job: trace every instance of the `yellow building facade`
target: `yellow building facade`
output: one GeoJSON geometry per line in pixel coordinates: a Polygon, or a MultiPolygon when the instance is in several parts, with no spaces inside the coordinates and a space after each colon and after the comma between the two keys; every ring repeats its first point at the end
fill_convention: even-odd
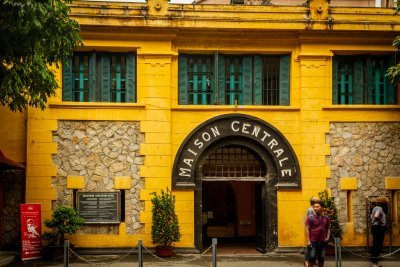
{"type": "MultiPolygon", "coordinates": [[[[204,236],[226,238],[251,238],[262,251],[305,246],[304,221],[310,197],[326,189],[335,197],[343,230],[343,246],[366,246],[368,221],[365,216],[369,196],[386,195],[391,197],[392,245],[400,246],[398,201],[400,189],[400,125],[399,100],[400,92],[368,67],[391,62],[395,51],[391,43],[400,30],[400,22],[391,9],[331,7],[321,0],[321,12],[313,7],[291,6],[179,5],[157,0],[150,0],[146,3],[73,1],[70,14],[80,23],[84,46],[78,49],[71,63],[74,67],[93,64],[99,68],[94,73],[100,78],[105,54],[118,61],[120,56],[133,64],[125,63],[124,68],[134,73],[131,79],[126,75],[123,86],[133,85],[133,95],[118,100],[118,92],[112,91],[107,101],[97,95],[75,90],[78,83],[96,83],[96,78],[68,80],[67,67],[56,71],[60,86],[44,111],[32,108],[27,111],[26,136],[26,203],[42,203],[42,218],[49,218],[53,208],[58,204],[76,205],[84,192],[118,192],[123,202],[118,222],[85,225],[70,241],[78,247],[133,247],[142,239],[145,246],[153,246],[151,238],[151,193],[169,187],[176,197],[176,207],[182,236],[176,247],[200,249],[207,242],[204,236]],[[352,86],[358,75],[364,75],[363,84],[371,82],[368,77],[382,80],[382,87],[366,90],[358,101],[356,85],[352,86]],[[356,68],[364,68],[363,74],[357,74],[356,68]],[[258,91],[259,78],[264,86],[258,91]],[[246,92],[248,79],[252,89],[246,92]],[[266,66],[271,66],[275,71],[268,71],[266,66]],[[204,87],[189,87],[195,83],[204,87]]],[[[24,156],[25,148],[20,146],[19,158],[24,156]]]]}

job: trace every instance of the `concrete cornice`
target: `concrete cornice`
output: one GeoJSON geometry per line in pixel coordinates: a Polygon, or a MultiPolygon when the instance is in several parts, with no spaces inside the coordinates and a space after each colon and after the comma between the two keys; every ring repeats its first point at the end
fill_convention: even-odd
{"type": "Polygon", "coordinates": [[[217,5],[184,5],[172,4],[162,1],[163,12],[157,12],[152,5],[154,1],[146,3],[126,3],[74,1],[71,7],[71,16],[77,20],[84,28],[96,25],[103,27],[141,28],[150,29],[186,29],[202,31],[213,29],[213,30],[252,31],[300,31],[309,32],[320,31],[368,32],[372,31],[391,32],[400,32],[400,16],[393,16],[393,8],[365,8],[331,7],[328,20],[310,20],[308,14],[308,8],[301,6],[251,6],[217,5]]]}

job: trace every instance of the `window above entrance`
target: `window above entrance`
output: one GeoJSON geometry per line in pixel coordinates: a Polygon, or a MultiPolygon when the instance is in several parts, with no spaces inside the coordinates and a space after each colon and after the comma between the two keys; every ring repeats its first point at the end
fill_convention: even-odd
{"type": "Polygon", "coordinates": [[[63,101],[86,102],[115,102],[119,103],[128,102],[136,102],[136,74],[135,67],[136,55],[133,53],[119,53],[97,52],[75,52],[72,58],[66,60],[63,65],[63,101]]]}
{"type": "Polygon", "coordinates": [[[251,55],[222,55],[217,53],[214,55],[195,55],[183,54],[179,56],[179,104],[184,105],[212,105],[216,104],[225,105],[289,105],[290,94],[289,89],[290,55],[271,56],[251,55]]]}
{"type": "Polygon", "coordinates": [[[377,105],[396,104],[396,89],[390,82],[386,75],[386,70],[395,63],[394,56],[375,56],[360,55],[356,56],[333,56],[333,85],[332,98],[333,104],[373,104],[377,105]]]}
{"type": "Polygon", "coordinates": [[[220,148],[214,151],[207,157],[203,163],[202,172],[203,178],[211,177],[224,178],[261,178],[265,177],[266,173],[265,169],[258,158],[255,154],[241,147],[233,146],[226,147],[220,148]]]}

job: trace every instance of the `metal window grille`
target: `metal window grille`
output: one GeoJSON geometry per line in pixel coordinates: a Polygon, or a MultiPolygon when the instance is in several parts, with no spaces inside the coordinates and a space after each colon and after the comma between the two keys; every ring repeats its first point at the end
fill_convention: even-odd
{"type": "Polygon", "coordinates": [[[352,99],[353,93],[353,60],[351,59],[346,59],[344,60],[340,60],[338,63],[338,103],[341,104],[351,104],[353,103],[352,99]]]}
{"type": "Polygon", "coordinates": [[[73,74],[73,86],[72,90],[74,101],[83,102],[89,100],[89,58],[88,54],[80,53],[74,55],[72,72],[73,74]]]}
{"type": "Polygon", "coordinates": [[[111,101],[114,102],[126,102],[126,58],[125,56],[120,54],[116,54],[111,56],[111,101]]]}
{"type": "Polygon", "coordinates": [[[387,102],[387,90],[388,90],[387,86],[388,82],[387,83],[387,78],[385,75],[386,71],[385,60],[373,59],[371,63],[372,67],[373,83],[372,88],[372,103],[375,104],[386,104],[387,102]]]}
{"type": "Polygon", "coordinates": [[[234,105],[236,101],[238,104],[242,104],[242,94],[243,84],[242,65],[242,61],[241,57],[227,57],[225,65],[226,70],[225,81],[225,104],[230,105],[234,105]]]}
{"type": "Polygon", "coordinates": [[[210,56],[196,56],[188,59],[188,104],[211,104],[211,96],[212,92],[211,87],[213,79],[213,58],[210,56]]]}
{"type": "Polygon", "coordinates": [[[251,152],[241,147],[229,146],[218,149],[210,154],[203,163],[202,173],[204,177],[219,177],[232,178],[255,177],[259,178],[265,176],[265,170],[259,159],[251,152]]]}
{"type": "Polygon", "coordinates": [[[279,105],[279,89],[280,61],[279,57],[264,57],[263,60],[263,90],[262,88],[263,105],[279,105]]]}
{"type": "Polygon", "coordinates": [[[343,56],[338,58],[337,84],[338,100],[337,98],[339,104],[387,104],[394,100],[389,100],[389,94],[392,93],[389,81],[385,74],[389,65],[390,57],[384,56],[377,57],[373,56],[343,56]]]}

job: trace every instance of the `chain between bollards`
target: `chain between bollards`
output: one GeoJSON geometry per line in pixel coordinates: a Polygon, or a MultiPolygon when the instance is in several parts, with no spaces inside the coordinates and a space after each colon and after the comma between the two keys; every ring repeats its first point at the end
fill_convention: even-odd
{"type": "Polygon", "coordinates": [[[212,238],[212,267],[216,267],[217,265],[217,240],[216,238],[212,238]]]}
{"type": "Polygon", "coordinates": [[[335,267],[339,267],[343,266],[341,264],[341,249],[340,238],[334,238],[335,250],[335,267]]]}
{"type": "Polygon", "coordinates": [[[64,258],[63,256],[64,265],[62,266],[67,267],[68,267],[69,263],[69,240],[64,240],[64,258]]]}

